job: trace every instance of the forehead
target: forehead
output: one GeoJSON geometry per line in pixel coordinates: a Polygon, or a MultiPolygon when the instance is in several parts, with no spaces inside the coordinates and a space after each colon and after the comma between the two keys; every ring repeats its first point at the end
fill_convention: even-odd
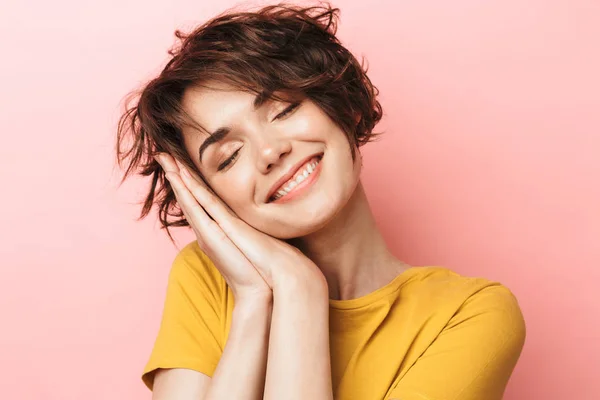
{"type": "MultiPolygon", "coordinates": [[[[256,96],[254,93],[245,92],[226,84],[217,82],[210,82],[188,88],[184,93],[182,100],[182,105],[185,111],[197,122],[202,126],[209,125],[217,124],[220,122],[225,122],[227,118],[231,117],[238,113],[248,111],[252,111],[253,103],[256,96]]],[[[210,130],[210,126],[205,127],[210,130]]]]}

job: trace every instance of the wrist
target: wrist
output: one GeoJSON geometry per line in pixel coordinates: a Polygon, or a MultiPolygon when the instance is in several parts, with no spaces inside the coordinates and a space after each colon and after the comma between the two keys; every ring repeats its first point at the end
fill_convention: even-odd
{"type": "Polygon", "coordinates": [[[313,301],[317,303],[329,304],[328,302],[329,296],[327,282],[322,274],[309,274],[292,273],[288,274],[280,274],[277,278],[273,280],[273,296],[279,301],[285,298],[299,299],[303,298],[308,301],[313,301]]]}
{"type": "Polygon", "coordinates": [[[254,294],[234,297],[234,312],[243,313],[251,313],[255,312],[268,311],[272,309],[273,303],[273,293],[269,292],[268,294],[254,294]]]}

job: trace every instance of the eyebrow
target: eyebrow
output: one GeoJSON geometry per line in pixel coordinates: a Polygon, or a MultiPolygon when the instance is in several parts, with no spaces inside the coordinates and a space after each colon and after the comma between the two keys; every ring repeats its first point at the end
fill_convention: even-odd
{"type": "MultiPolygon", "coordinates": [[[[230,133],[231,129],[230,127],[220,127],[215,131],[203,142],[199,148],[199,159],[202,164],[202,157],[204,152],[209,146],[222,140],[230,133]]],[[[266,102],[269,97],[267,92],[262,92],[256,96],[253,102],[253,106],[255,110],[259,108],[266,102]]]]}

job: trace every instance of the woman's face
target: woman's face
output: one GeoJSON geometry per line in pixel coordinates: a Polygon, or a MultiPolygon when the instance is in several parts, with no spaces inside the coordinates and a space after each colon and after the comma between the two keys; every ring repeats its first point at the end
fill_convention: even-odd
{"type": "Polygon", "coordinates": [[[301,237],[320,229],[342,209],[353,193],[359,180],[361,164],[358,155],[353,163],[349,143],[343,131],[312,101],[305,99],[299,104],[270,100],[254,109],[255,94],[232,89],[222,84],[213,83],[208,87],[198,87],[185,91],[182,106],[202,127],[213,134],[223,127],[229,132],[214,143],[202,145],[210,134],[192,129],[183,131],[186,149],[195,165],[215,192],[241,219],[262,232],[281,239],[301,237]],[[293,174],[291,180],[285,178],[293,174]]]}

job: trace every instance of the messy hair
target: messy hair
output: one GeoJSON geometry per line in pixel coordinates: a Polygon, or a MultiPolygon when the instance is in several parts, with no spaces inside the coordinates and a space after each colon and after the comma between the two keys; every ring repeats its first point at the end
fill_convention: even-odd
{"type": "Polygon", "coordinates": [[[282,100],[276,92],[310,99],[339,126],[348,138],[354,161],[355,149],[371,141],[380,133],[371,132],[382,117],[382,107],[376,99],[379,92],[366,75],[367,69],[335,38],[339,9],[328,5],[305,7],[282,3],[264,7],[256,11],[226,12],[206,22],[187,35],[176,29],[176,43],[168,52],[171,58],[157,77],[149,81],[138,91],[132,92],[127,100],[117,128],[116,156],[119,167],[126,166],[121,185],[130,174],[152,177],[150,187],[143,204],[139,219],[145,218],[156,202],[160,222],[173,241],[168,227],[189,225],[176,202],[175,195],[160,165],[152,156],[160,152],[168,153],[199,174],[184,146],[182,128],[194,124],[183,110],[182,101],[185,90],[210,81],[226,83],[234,88],[255,94],[262,99],[282,100]]]}

